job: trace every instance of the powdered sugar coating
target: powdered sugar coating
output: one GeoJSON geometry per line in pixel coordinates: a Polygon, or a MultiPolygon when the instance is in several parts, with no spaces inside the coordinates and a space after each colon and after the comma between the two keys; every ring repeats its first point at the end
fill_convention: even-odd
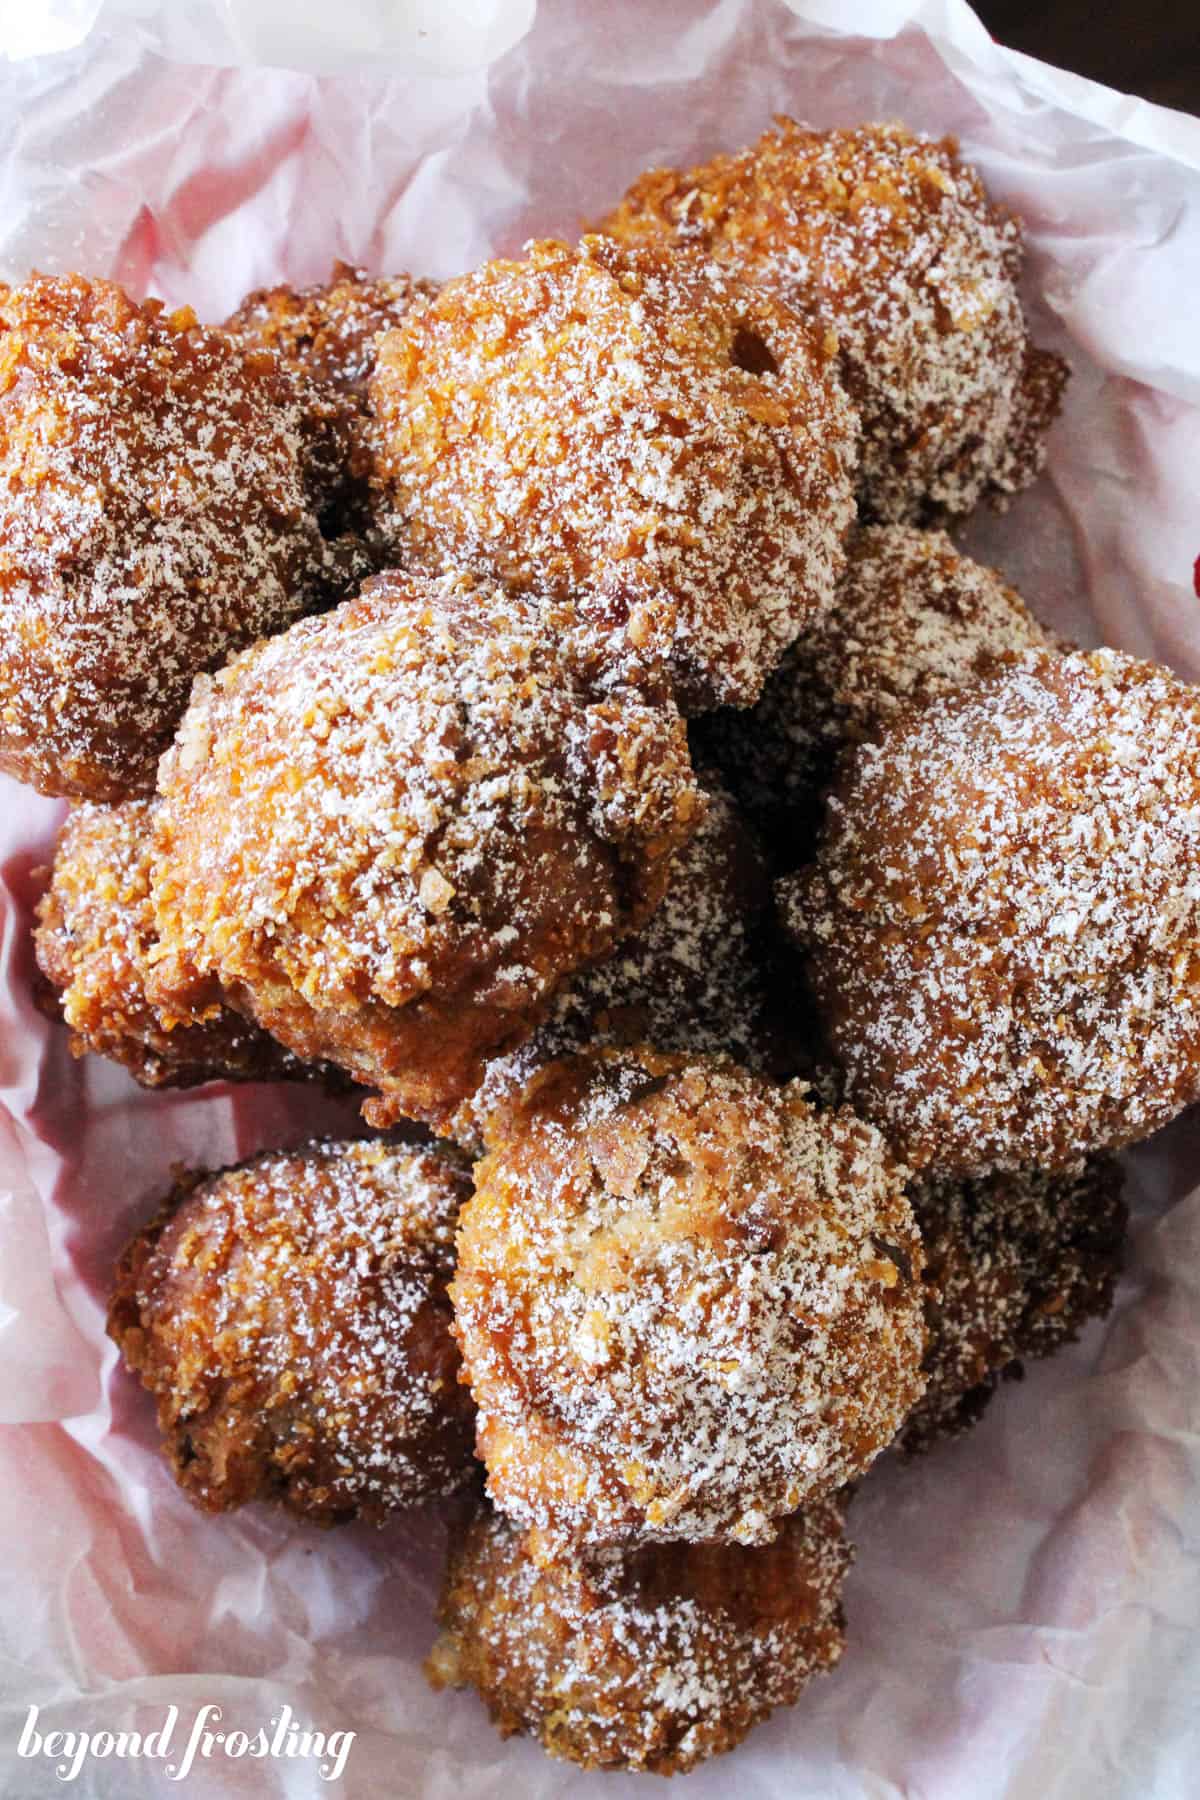
{"type": "Polygon", "coordinates": [[[726,793],[706,780],[704,818],[694,837],[674,856],[667,894],[639,933],[623,941],[604,962],[572,978],[557,991],[546,1019],[520,1047],[488,1061],[484,1078],[455,1121],[451,1135],[460,1143],[474,1143],[504,1132],[504,1119],[536,1072],[554,1060],[586,1048],[649,1043],[659,1050],[727,1055],[749,1067],[767,1069],[786,1057],[770,1012],[772,963],[768,924],[771,907],[770,885],[762,855],[726,793]]]}
{"type": "Polygon", "coordinates": [[[848,563],[831,612],[790,649],[751,710],[723,709],[695,723],[692,738],[719,768],[781,868],[794,868],[810,854],[823,795],[842,747],[869,734],[905,704],[927,702],[982,677],[1001,663],[1052,645],[1052,640],[1001,576],[958,552],[945,533],[896,525],[863,529],[852,538],[848,563]]]}
{"type": "Polygon", "coordinates": [[[113,807],[82,803],[71,810],[61,833],[47,891],[39,904],[35,948],[39,968],[53,993],[52,1016],[61,1016],[70,1030],[73,1053],[95,1052],[123,1064],[140,1084],[147,1087],[186,1087],[210,1081],[327,1077],[334,1072],[305,1065],[252,1024],[216,1000],[202,1021],[183,1021],[160,986],[157,1005],[148,999],[146,985],[157,939],[150,889],[154,801],[134,799],[113,807]]]}
{"type": "Polygon", "coordinates": [[[668,1057],[644,1050],[596,1052],[554,1065],[533,1083],[507,1142],[476,1166],[476,1195],[461,1216],[454,1325],[479,1413],[478,1443],[492,1499],[513,1519],[580,1543],[658,1539],[769,1543],[781,1517],[862,1473],[921,1393],[923,1337],[919,1241],[898,1175],[877,1133],[847,1112],[817,1114],[800,1082],[778,1087],[719,1059],[668,1057]]]}
{"type": "Polygon", "coordinates": [[[844,1644],[841,1590],[851,1556],[836,1503],[828,1500],[786,1520],[775,1543],[767,1547],[658,1545],[634,1552],[563,1550],[547,1554],[506,1519],[482,1507],[451,1554],[439,1610],[443,1632],[426,1666],[435,1686],[475,1685],[503,1736],[531,1732],[550,1753],[591,1768],[625,1768],[667,1775],[689,1770],[710,1756],[730,1750],[776,1706],[793,1704],[811,1678],[837,1664],[844,1644]]]}
{"type": "Polygon", "coordinates": [[[990,203],[976,172],[960,160],[954,139],[931,140],[890,123],[819,132],[782,117],[752,147],[685,171],[655,169],[641,176],[602,228],[628,245],[672,241],[698,250],[835,332],[843,378],[864,425],[859,487],[865,508],[879,520],[918,520],[932,512],[966,513],[986,493],[1003,497],[1029,484],[1044,463],[1044,434],[1057,411],[1067,371],[1060,359],[1030,345],[1016,287],[1023,252],[1018,220],[990,203]]]}
{"type": "Polygon", "coordinates": [[[1058,1177],[1027,1170],[956,1183],[932,1176],[912,1185],[909,1193],[924,1243],[929,1343],[925,1359],[929,1386],[901,1432],[901,1444],[910,1454],[966,1429],[979,1418],[1002,1378],[1021,1375],[1021,1358],[1045,1358],[1076,1339],[1086,1322],[1109,1311],[1120,1271],[1127,1218],[1119,1163],[1102,1156],[1058,1177]]]}
{"type": "Polygon", "coordinates": [[[1155,665],[1106,649],[1090,654],[1042,655],[921,711],[900,714],[892,727],[851,753],[835,791],[814,869],[783,885],[784,914],[809,953],[809,973],[851,1105],[876,1122],[906,1159],[953,1175],[1034,1165],[1052,1171],[1150,1134],[1200,1094],[1200,692],[1155,665]]]}
{"type": "Polygon", "coordinates": [[[829,604],[850,520],[857,423],[834,375],[825,338],[769,299],[691,258],[657,250],[624,253],[605,239],[585,239],[577,250],[554,242],[534,244],[523,261],[494,262],[447,285],[382,341],[370,396],[380,425],[379,480],[407,544],[434,563],[451,558],[574,606],[578,627],[603,667],[621,667],[631,653],[663,662],[686,709],[752,701],[785,647],[829,604]]]}
{"type": "Polygon", "coordinates": [[[463,1167],[442,1151],[377,1141],[316,1143],[294,1152],[266,1154],[234,1169],[184,1183],[152,1226],[132,1241],[119,1266],[108,1326],[128,1365],[157,1397],[165,1448],[180,1483],[195,1502],[214,1512],[255,1500],[272,1500],[320,1524],[355,1516],[380,1521],[397,1509],[459,1488],[472,1472],[470,1405],[459,1381],[445,1288],[453,1265],[454,1218],[471,1185],[463,1167]]]}
{"type": "Polygon", "coordinates": [[[0,529],[0,766],[45,792],[106,801],[153,790],[155,763],[184,709],[192,677],[260,634],[277,629],[332,597],[360,567],[353,544],[326,542],[317,519],[327,499],[328,447],[294,380],[274,355],[240,350],[221,334],[200,329],[189,310],[167,315],[156,302],[137,307],[113,283],[38,276],[0,300],[0,476],[4,497],[0,529]]]}
{"type": "Polygon", "coordinates": [[[401,1114],[438,1123],[479,1081],[482,1056],[527,1036],[558,981],[637,928],[664,891],[670,859],[701,817],[682,724],[669,699],[645,690],[598,697],[577,672],[539,607],[482,583],[393,574],[375,578],[357,599],[255,647],[198,687],[173,749],[162,761],[153,895],[165,978],[174,993],[213,977],[236,1005],[307,1061],[326,1057],[381,1094],[369,1115],[380,1125],[401,1114]]]}

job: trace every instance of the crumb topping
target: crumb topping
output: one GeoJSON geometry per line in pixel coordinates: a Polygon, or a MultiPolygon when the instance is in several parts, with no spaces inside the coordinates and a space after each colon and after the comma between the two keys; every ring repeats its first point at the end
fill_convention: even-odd
{"type": "Polygon", "coordinates": [[[726,793],[706,781],[704,818],[693,839],[673,857],[668,892],[640,932],[622,942],[606,960],[569,980],[557,991],[546,1019],[521,1046],[489,1061],[482,1083],[464,1107],[452,1133],[460,1142],[486,1141],[538,1070],[561,1057],[586,1049],[651,1042],[658,1050],[729,1056],[749,1067],[766,1069],[776,1058],[775,1033],[768,1018],[770,959],[765,936],[770,889],[761,854],[726,793]]]}
{"type": "Polygon", "coordinates": [[[379,479],[405,542],[434,563],[450,558],[575,607],[577,627],[601,666],[622,668],[630,655],[662,660],[687,708],[751,701],[784,648],[829,604],[853,510],[852,485],[857,425],[832,370],[828,342],[773,301],[692,258],[653,250],[625,253],[595,237],[575,250],[553,242],[533,244],[523,262],[494,262],[449,284],[382,340],[371,395],[380,430],[379,479]]]}
{"type": "Polygon", "coordinates": [[[838,752],[888,720],[902,705],[932,701],[1033,649],[1051,648],[1052,639],[999,574],[958,553],[945,533],[895,525],[863,529],[852,538],[848,564],[831,613],[790,649],[751,710],[723,709],[695,723],[692,737],[719,768],[783,869],[805,860],[818,819],[821,790],[829,783],[838,752]]]}
{"type": "Polygon", "coordinates": [[[878,1123],[907,1159],[966,1174],[1033,1164],[1051,1170],[1149,1134],[1200,1093],[1200,694],[1165,670],[1110,650],[1061,656],[1041,655],[920,712],[901,713],[892,728],[853,752],[829,805],[827,825],[813,870],[783,885],[784,915],[809,952],[810,975],[847,1084],[846,1099],[878,1123]]]}
{"type": "Polygon", "coordinates": [[[151,1228],[129,1246],[119,1271],[109,1326],[130,1365],[159,1397],[160,1423],[180,1481],[200,1504],[216,1510],[252,1499],[275,1499],[321,1523],[356,1514],[379,1520],[390,1511],[457,1488],[470,1473],[470,1409],[459,1383],[445,1290],[453,1265],[454,1219],[471,1186],[463,1168],[442,1151],[368,1141],[318,1143],[292,1153],[269,1153],[237,1168],[186,1184],[151,1228]]]}
{"type": "Polygon", "coordinates": [[[492,1497],[512,1518],[583,1543],[652,1538],[769,1543],[782,1515],[858,1475],[889,1440],[922,1389],[921,1248],[899,1180],[877,1133],[847,1112],[817,1114],[799,1083],[777,1088],[728,1063],[627,1051],[594,1053],[542,1072],[507,1143],[476,1165],[476,1195],[462,1216],[453,1300],[466,1374],[479,1410],[478,1444],[492,1497]]]}
{"type": "Polygon", "coordinates": [[[1023,253],[1018,219],[990,203],[976,171],[961,161],[955,141],[915,135],[893,123],[817,132],[782,116],[752,147],[685,171],[658,169],[642,174],[601,229],[628,245],[677,241],[771,292],[834,335],[845,385],[863,420],[860,490],[866,508],[879,519],[917,520],[932,511],[967,513],[986,491],[1001,497],[1029,484],[1044,462],[1044,435],[1058,408],[1067,371],[1059,358],[1030,347],[1016,286],[1023,253]]]}
{"type": "Polygon", "coordinates": [[[384,1095],[371,1114],[379,1124],[400,1113],[436,1122],[479,1081],[482,1054],[524,1038],[561,977],[604,953],[645,918],[665,888],[670,857],[700,820],[701,801],[692,776],[683,726],[670,702],[646,691],[597,696],[578,675],[537,605],[484,584],[395,573],[374,579],[356,600],[256,646],[197,688],[173,749],[163,760],[153,896],[167,979],[181,988],[180,963],[217,979],[238,1005],[302,1058],[326,1057],[384,1095]]]}
{"type": "Polygon", "coordinates": [[[731,1749],[776,1706],[794,1703],[811,1678],[837,1664],[844,1644],[841,1592],[850,1557],[837,1504],[827,1500],[785,1521],[778,1540],[767,1548],[670,1544],[633,1552],[563,1549],[546,1554],[501,1516],[482,1508],[451,1555],[439,1609],[443,1632],[426,1667],[434,1686],[475,1685],[504,1734],[531,1731],[551,1753],[590,1767],[627,1768],[665,1774],[684,1772],[708,1756],[731,1749]]]}
{"type": "Polygon", "coordinates": [[[185,1023],[188,1001],[159,991],[158,1005],[149,1000],[146,986],[157,937],[150,891],[154,802],[134,799],[113,807],[81,802],[68,815],[57,847],[49,887],[39,903],[35,947],[39,969],[54,993],[53,1016],[61,1016],[71,1032],[73,1053],[97,1052],[125,1066],[141,1085],[183,1087],[210,1081],[324,1077],[332,1072],[310,1069],[249,1022],[216,1000],[200,1019],[185,1023]]]}
{"type": "Polygon", "coordinates": [[[1120,1164],[1101,1156],[1057,1177],[1028,1170],[959,1182],[932,1176],[912,1184],[910,1197],[924,1243],[929,1339],[925,1363],[929,1384],[901,1434],[902,1447],[910,1454],[969,1427],[980,1416],[1001,1378],[1021,1375],[1021,1359],[1046,1357],[1077,1338],[1086,1322],[1109,1311],[1120,1271],[1127,1219],[1120,1164]]]}
{"type": "Polygon", "coordinates": [[[278,629],[336,593],[355,563],[351,546],[326,542],[317,519],[324,497],[314,489],[319,448],[302,394],[274,355],[241,351],[220,334],[200,328],[188,309],[167,315],[156,302],[137,307],[113,284],[72,277],[36,278],[0,299],[0,617],[5,631],[0,663],[0,759],[12,773],[49,793],[109,801],[153,790],[155,764],[185,706],[192,677],[260,634],[278,629]]]}

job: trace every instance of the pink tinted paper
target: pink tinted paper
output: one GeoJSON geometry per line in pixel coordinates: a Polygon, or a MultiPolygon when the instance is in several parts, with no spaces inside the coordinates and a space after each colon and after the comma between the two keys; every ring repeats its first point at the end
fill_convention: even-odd
{"type": "MultiPolygon", "coordinates": [[[[650,161],[690,159],[749,140],[778,109],[824,124],[890,116],[938,133],[952,131],[1029,228],[1029,298],[1043,340],[1067,350],[1076,372],[1044,482],[1004,516],[973,520],[966,535],[1060,628],[1161,658],[1200,679],[1200,610],[1191,575],[1200,547],[1200,125],[1003,53],[954,0],[784,6],[782,0],[584,4],[545,0],[535,21],[527,4],[445,8],[434,49],[420,33],[440,9],[357,0],[339,34],[337,8],[58,0],[16,25],[0,19],[0,47],[27,58],[0,66],[0,273],[82,267],[219,317],[253,284],[318,277],[333,257],[445,275],[535,233],[574,232],[650,161]]],[[[0,1489],[5,1544],[0,1605],[0,1794],[73,1791],[15,1751],[30,1702],[46,1728],[144,1728],[208,1702],[251,1733],[287,1704],[306,1721],[358,1734],[336,1790],[309,1763],[201,1762],[178,1788],[148,1762],[92,1763],[72,1787],[105,1800],[150,1795],[574,1796],[600,1784],[521,1742],[500,1745],[471,1696],[433,1697],[421,1678],[442,1542],[438,1519],[419,1516],[381,1532],[308,1533],[263,1511],[211,1522],[186,1505],[157,1459],[144,1397],[116,1372],[101,1320],[111,1260],[183,1162],[213,1165],[345,1120],[345,1109],[285,1090],[148,1096],[102,1064],[76,1064],[30,1005],[29,909],[61,809],[7,784],[0,793],[0,1489]]],[[[1192,1117],[1128,1159],[1136,1217],[1129,1272],[1112,1319],[1075,1350],[1005,1391],[974,1435],[915,1466],[877,1465],[851,1514],[860,1557],[849,1586],[850,1647],[842,1668],[728,1759],[689,1778],[688,1794],[770,1800],[1092,1800],[1184,1800],[1197,1792],[1200,1733],[1200,1144],[1192,1117]]],[[[607,1776],[613,1799],[646,1784],[607,1776]]]]}

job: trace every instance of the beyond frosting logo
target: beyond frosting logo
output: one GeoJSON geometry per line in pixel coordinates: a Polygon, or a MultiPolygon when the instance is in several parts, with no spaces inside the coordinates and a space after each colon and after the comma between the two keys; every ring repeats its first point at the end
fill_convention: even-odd
{"type": "Polygon", "coordinates": [[[197,1763],[262,1759],[316,1762],[319,1778],[332,1784],[342,1776],[356,1733],[350,1729],[326,1733],[298,1724],[290,1707],[285,1705],[268,1723],[253,1730],[221,1729],[222,1709],[213,1703],[200,1706],[187,1725],[180,1727],[180,1709],[172,1703],[159,1725],[145,1733],[131,1730],[89,1732],[38,1728],[39,1708],[31,1704],[17,1747],[19,1757],[51,1761],[59,1781],[73,1782],[89,1763],[107,1760],[146,1761],[159,1764],[166,1779],[183,1782],[197,1763]]]}

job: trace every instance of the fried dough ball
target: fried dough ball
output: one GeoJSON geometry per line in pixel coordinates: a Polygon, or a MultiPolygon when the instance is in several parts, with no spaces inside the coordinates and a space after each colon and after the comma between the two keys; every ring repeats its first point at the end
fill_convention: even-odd
{"type": "Polygon", "coordinates": [[[1149,1135],[1200,1094],[1200,692],[1155,665],[1104,650],[1033,659],[898,721],[849,755],[832,798],[814,867],[780,885],[785,919],[808,951],[808,973],[833,1051],[845,1072],[847,1102],[876,1123],[910,1165],[963,1175],[1033,1166],[1052,1172],[1149,1135]]]}
{"type": "Polygon", "coordinates": [[[327,542],[318,519],[327,501],[328,451],[290,373],[274,355],[241,350],[222,335],[199,327],[189,309],[167,314],[156,301],[137,306],[115,284],[72,277],[34,278],[0,300],[0,767],[47,793],[108,802],[153,791],[156,762],[184,710],[193,676],[262,633],[274,631],[334,596],[357,565],[354,545],[327,542]]]}
{"type": "Polygon", "coordinates": [[[364,402],[369,379],[374,370],[378,337],[398,324],[418,300],[434,295],[437,285],[405,275],[381,278],[339,260],[334,264],[328,282],[296,290],[285,285],[256,290],[246,296],[221,329],[249,344],[257,342],[275,350],[321,387],[349,394],[364,402]]]}
{"type": "Polygon", "coordinates": [[[459,1380],[446,1287],[452,1268],[455,1217],[471,1186],[465,1168],[444,1151],[378,1141],[315,1143],[297,1151],[269,1153],[221,1173],[181,1184],[156,1220],[129,1244],[119,1266],[107,1327],[131,1371],[156,1398],[165,1452],[188,1498],[213,1513],[266,1499],[318,1524],[356,1517],[380,1523],[393,1511],[458,1489],[472,1474],[470,1403],[459,1380]]]}
{"type": "Polygon", "coordinates": [[[900,1445],[911,1454],[966,1429],[980,1417],[1001,1379],[1021,1375],[1021,1358],[1045,1358],[1075,1340],[1088,1321],[1109,1312],[1119,1274],[1128,1213],[1121,1196],[1123,1174],[1115,1160],[1102,1156],[1061,1177],[1030,1171],[998,1174],[960,1183],[931,1177],[912,1186],[910,1197],[924,1243],[929,1341],[925,1364],[929,1386],[904,1427],[900,1445]]]}
{"type": "Polygon", "coordinates": [[[406,1115],[437,1124],[479,1083],[483,1058],[526,1037],[560,981],[642,924],[666,888],[670,858],[698,823],[702,807],[674,704],[649,689],[599,697],[582,679],[538,607],[487,585],[395,573],[373,579],[359,598],[244,653],[215,678],[201,682],[161,772],[153,896],[167,986],[205,1000],[209,982],[305,1061],[328,1059],[380,1094],[368,1112],[375,1125],[406,1115]]]}
{"type": "Polygon", "coordinates": [[[49,886],[38,907],[35,949],[39,970],[51,988],[50,1016],[61,1017],[69,1028],[74,1055],[94,1052],[122,1064],[143,1087],[188,1087],[209,1081],[328,1077],[334,1072],[308,1067],[248,1021],[218,1002],[201,1022],[177,1023],[164,995],[157,1006],[147,998],[146,981],[157,939],[150,889],[154,801],[134,799],[113,807],[81,803],[71,810],[60,835],[49,886]]]}
{"type": "Polygon", "coordinates": [[[1002,498],[1030,484],[1044,463],[1046,432],[1058,410],[1068,371],[1059,357],[1031,346],[1017,291],[1023,251],[1019,221],[990,202],[976,171],[960,160],[954,138],[931,141],[892,123],[816,132],[782,116],[754,145],[685,171],[654,168],[640,177],[601,228],[626,245],[674,243],[700,252],[836,333],[839,363],[847,391],[863,417],[860,493],[866,509],[880,520],[917,521],[934,512],[967,513],[984,494],[1002,498]]]}
{"type": "Polygon", "coordinates": [[[581,637],[602,661],[619,666],[631,652],[663,661],[686,710],[752,701],[785,647],[829,605],[850,520],[857,423],[832,371],[826,338],[770,299],[668,250],[629,252],[595,237],[574,250],[554,241],[533,245],[524,261],[496,261],[447,285],[381,342],[371,394],[380,429],[379,480],[416,555],[436,561],[450,558],[575,606],[581,637]]]}
{"type": "Polygon", "coordinates": [[[784,1515],[856,1477],[890,1439],[923,1390],[921,1247],[901,1181],[878,1134],[847,1111],[818,1114],[800,1083],[777,1087],[728,1062],[641,1050],[596,1052],[554,1065],[532,1084],[507,1141],[476,1166],[476,1195],[461,1215],[454,1327],[479,1413],[477,1444],[493,1501],[515,1520],[573,1541],[597,1543],[659,1539],[769,1543],[784,1515]]]}
{"type": "Polygon", "coordinates": [[[398,324],[418,301],[437,292],[435,284],[406,276],[374,277],[364,270],[337,260],[326,283],[298,289],[282,285],[249,293],[221,329],[246,346],[262,345],[276,352],[310,384],[323,417],[333,417],[344,434],[350,486],[347,502],[349,524],[360,529],[369,526],[366,484],[372,461],[366,390],[375,366],[377,338],[398,324]]]}
{"type": "Polygon", "coordinates": [[[732,1749],[777,1706],[794,1704],[811,1678],[836,1666],[844,1646],[843,1581],[851,1559],[838,1506],[829,1499],[785,1521],[770,1547],[655,1545],[636,1550],[541,1549],[505,1518],[481,1508],[452,1552],[438,1612],[443,1631],[426,1666],[434,1687],[474,1685],[503,1736],[528,1731],[552,1754],[591,1768],[630,1769],[668,1775],[687,1771],[709,1757],[732,1749]]]}
{"type": "Polygon", "coordinates": [[[944,533],[899,526],[863,529],[851,542],[849,562],[832,611],[788,652],[752,710],[723,709],[695,723],[692,740],[716,765],[781,868],[794,868],[810,854],[824,794],[841,748],[870,734],[906,703],[925,703],[979,679],[1002,663],[1054,642],[999,574],[958,553],[944,533]]]}
{"type": "Polygon", "coordinates": [[[659,1050],[725,1055],[748,1066],[771,1072],[788,1062],[788,1044],[772,1011],[772,946],[769,941],[770,883],[759,847],[723,789],[705,780],[706,815],[694,837],[673,857],[668,893],[641,931],[621,944],[605,962],[574,977],[558,990],[546,1019],[520,1047],[489,1061],[481,1084],[461,1110],[451,1134],[459,1143],[485,1142],[503,1131],[507,1115],[537,1071],[559,1058],[589,1048],[653,1043],[659,1050]]]}

